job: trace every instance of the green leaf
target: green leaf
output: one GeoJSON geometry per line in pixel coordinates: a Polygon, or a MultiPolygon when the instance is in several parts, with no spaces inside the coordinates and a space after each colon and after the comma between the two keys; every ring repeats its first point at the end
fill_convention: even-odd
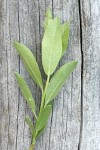
{"type": "Polygon", "coordinates": [[[49,84],[46,92],[45,105],[45,106],[53,100],[56,96],[60,90],[64,83],[66,79],[67,79],[74,69],[76,67],[77,63],[76,61],[71,61],[73,62],[70,62],[62,66],[55,74],[52,78],[49,84]]]}
{"type": "Polygon", "coordinates": [[[52,19],[52,13],[50,9],[48,9],[45,14],[44,27],[46,29],[48,25],[48,20],[52,19]]]}
{"type": "Polygon", "coordinates": [[[61,57],[62,53],[62,42],[61,27],[60,22],[58,18],[53,19],[55,20],[48,20],[48,26],[45,32],[42,43],[42,62],[45,73],[49,76],[53,73],[57,66],[61,57]]]}
{"type": "Polygon", "coordinates": [[[36,140],[37,139],[40,137],[44,130],[46,126],[45,126],[40,130],[39,130],[36,136],[36,140]]]}
{"type": "Polygon", "coordinates": [[[29,106],[32,110],[32,111],[36,117],[35,112],[35,108],[36,110],[35,106],[35,102],[33,97],[30,91],[28,86],[23,78],[19,73],[15,73],[17,81],[21,91],[29,106]]]}
{"type": "Polygon", "coordinates": [[[35,137],[35,130],[30,118],[27,116],[26,115],[25,120],[31,130],[32,135],[35,137]]]}
{"type": "Polygon", "coordinates": [[[31,77],[37,84],[37,86],[38,84],[43,91],[43,86],[41,76],[38,65],[35,58],[32,53],[27,47],[20,43],[16,42],[14,42],[14,45],[22,60],[27,70],[31,77]]]}
{"type": "Polygon", "coordinates": [[[67,23],[65,23],[61,25],[62,35],[62,56],[64,54],[68,46],[69,35],[70,31],[70,26],[69,22],[67,23]]]}
{"type": "Polygon", "coordinates": [[[37,120],[36,127],[36,136],[38,132],[39,131],[44,128],[44,125],[45,127],[48,120],[51,110],[51,106],[49,105],[47,106],[41,110],[41,111],[37,120]]]}

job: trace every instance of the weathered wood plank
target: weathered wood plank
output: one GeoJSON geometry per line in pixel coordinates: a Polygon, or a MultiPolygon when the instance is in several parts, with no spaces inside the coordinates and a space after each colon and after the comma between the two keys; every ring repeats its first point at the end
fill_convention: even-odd
{"type": "Polygon", "coordinates": [[[1,3],[1,27],[0,31],[1,33],[1,39],[0,43],[2,44],[0,51],[2,53],[1,58],[1,66],[2,68],[1,73],[1,77],[0,81],[2,85],[1,90],[1,113],[2,117],[0,121],[1,121],[1,150],[25,150],[29,147],[31,140],[30,132],[24,120],[26,114],[32,115],[30,111],[18,90],[17,84],[15,80],[14,74],[14,70],[18,71],[24,76],[31,88],[33,94],[38,101],[40,98],[39,89],[32,83],[21,62],[17,54],[13,48],[12,45],[13,40],[17,40],[25,44],[32,50],[36,57],[39,64],[41,64],[41,56],[40,52],[41,42],[43,34],[43,23],[45,10],[49,7],[53,10],[54,16],[58,15],[62,21],[66,21],[71,18],[71,33],[68,52],[62,60],[61,65],[66,61],[70,60],[75,59],[79,60],[79,65],[67,84],[63,88],[61,92],[54,103],[53,113],[49,121],[48,126],[42,137],[37,141],[36,149],[45,149],[43,150],[52,149],[76,149],[78,146],[80,126],[80,116],[81,86],[81,77],[80,64],[81,60],[80,45],[80,39],[79,19],[78,4],[74,1],[69,3],[65,1],[62,2],[58,1],[38,1],[28,0],[16,1],[16,3],[11,0],[7,1],[1,3]],[[77,91],[74,90],[77,85],[77,91]],[[34,91],[37,89],[37,92],[34,91]],[[74,97],[71,96],[74,95],[74,97]],[[73,98],[76,97],[76,99],[73,98]]]}
{"type": "Polygon", "coordinates": [[[80,4],[81,4],[81,12],[82,32],[82,41],[83,61],[83,84],[82,82],[83,88],[83,92],[82,97],[83,95],[82,114],[82,130],[80,144],[79,150],[99,150],[100,148],[100,53],[99,55],[100,47],[100,1],[96,0],[82,0],[80,4]]]}
{"type": "Polygon", "coordinates": [[[18,90],[14,77],[14,70],[18,70],[18,58],[12,46],[12,41],[16,39],[17,41],[19,33],[18,24],[18,1],[14,2],[15,1],[7,1],[3,0],[5,1],[0,1],[0,44],[0,51],[1,57],[0,62],[1,66],[0,71],[1,73],[0,80],[1,85],[0,83],[1,88],[0,97],[1,104],[0,109],[1,110],[0,117],[1,115],[0,126],[0,149],[8,150],[12,150],[16,149],[16,145],[17,127],[17,121],[18,103],[18,90]]]}
{"type": "Polygon", "coordinates": [[[100,46],[99,47],[100,39],[100,33],[99,29],[100,25],[99,13],[100,6],[100,2],[96,0],[85,1],[85,0],[80,1],[72,0],[74,1],[62,0],[64,1],[56,0],[33,0],[17,0],[16,2],[12,0],[5,0],[0,2],[0,70],[0,137],[0,150],[27,150],[31,142],[31,138],[29,129],[24,120],[26,114],[31,116],[33,118],[31,112],[20,93],[14,75],[14,71],[19,71],[24,77],[29,85],[36,100],[37,106],[39,106],[41,93],[38,87],[33,83],[28,74],[25,70],[15,50],[12,45],[13,40],[17,40],[28,46],[32,51],[36,57],[39,64],[41,70],[42,70],[41,63],[41,42],[43,34],[43,23],[45,10],[49,7],[53,10],[53,15],[61,18],[62,22],[71,19],[71,31],[68,51],[65,55],[59,65],[61,65],[70,60],[76,59],[79,63],[77,68],[72,75],[69,80],[65,85],[58,96],[54,102],[54,105],[51,117],[49,120],[48,125],[44,133],[41,137],[37,142],[35,150],[73,150],[85,150],[83,149],[90,150],[100,150],[100,144],[99,140],[100,134],[100,129],[99,108],[100,110],[99,102],[100,92],[99,94],[100,84],[100,78],[99,80],[100,72],[99,68],[100,60],[99,52],[100,46]],[[81,57],[82,59],[82,67],[81,64],[81,57]],[[80,81],[82,76],[82,82],[80,81]]]}

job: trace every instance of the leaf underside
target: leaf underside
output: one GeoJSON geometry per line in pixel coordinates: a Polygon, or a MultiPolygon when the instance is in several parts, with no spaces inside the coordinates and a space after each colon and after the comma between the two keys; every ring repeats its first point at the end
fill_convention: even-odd
{"type": "Polygon", "coordinates": [[[45,73],[49,76],[53,73],[57,66],[61,57],[62,53],[62,40],[61,29],[60,22],[58,18],[53,19],[55,20],[51,19],[53,20],[48,20],[48,25],[43,38],[42,45],[42,62],[45,73]]]}

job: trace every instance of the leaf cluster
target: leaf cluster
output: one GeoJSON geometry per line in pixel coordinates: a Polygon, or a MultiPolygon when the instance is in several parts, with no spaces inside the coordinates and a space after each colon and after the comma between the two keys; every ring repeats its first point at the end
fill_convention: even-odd
{"type": "Polygon", "coordinates": [[[42,42],[42,63],[44,71],[47,77],[47,79],[45,85],[43,85],[43,81],[39,67],[34,56],[30,50],[24,45],[18,42],[14,42],[14,45],[16,49],[19,54],[22,61],[26,69],[33,80],[40,88],[42,92],[41,103],[40,109],[37,115],[36,112],[36,108],[35,101],[29,88],[26,82],[23,78],[19,73],[15,73],[17,81],[23,96],[27,102],[33,113],[35,118],[35,123],[33,126],[32,120],[28,117],[30,116],[26,116],[25,120],[29,127],[31,131],[32,135],[32,144],[29,150],[33,149],[34,146],[37,139],[45,129],[51,110],[52,110],[51,103],[57,95],[64,84],[64,83],[68,78],[73,71],[77,64],[77,61],[72,61],[63,65],[62,67],[55,72],[57,66],[62,57],[67,49],[69,36],[70,30],[70,26],[69,22],[67,22],[63,24],[60,23],[60,19],[56,16],[53,20],[52,14],[50,10],[48,10],[45,15],[44,28],[45,31],[44,34],[42,42]]]}

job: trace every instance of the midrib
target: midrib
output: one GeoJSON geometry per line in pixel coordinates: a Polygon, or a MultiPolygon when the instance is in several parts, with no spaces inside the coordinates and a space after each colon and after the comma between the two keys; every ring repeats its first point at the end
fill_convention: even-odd
{"type": "MultiPolygon", "coordinates": [[[[55,31],[53,42],[52,46],[51,55],[49,63],[48,76],[50,76],[50,72],[51,60],[52,55],[53,51],[53,47],[55,39],[56,31],[55,31]]],[[[57,23],[56,25],[56,29],[57,31],[57,23]]]]}

